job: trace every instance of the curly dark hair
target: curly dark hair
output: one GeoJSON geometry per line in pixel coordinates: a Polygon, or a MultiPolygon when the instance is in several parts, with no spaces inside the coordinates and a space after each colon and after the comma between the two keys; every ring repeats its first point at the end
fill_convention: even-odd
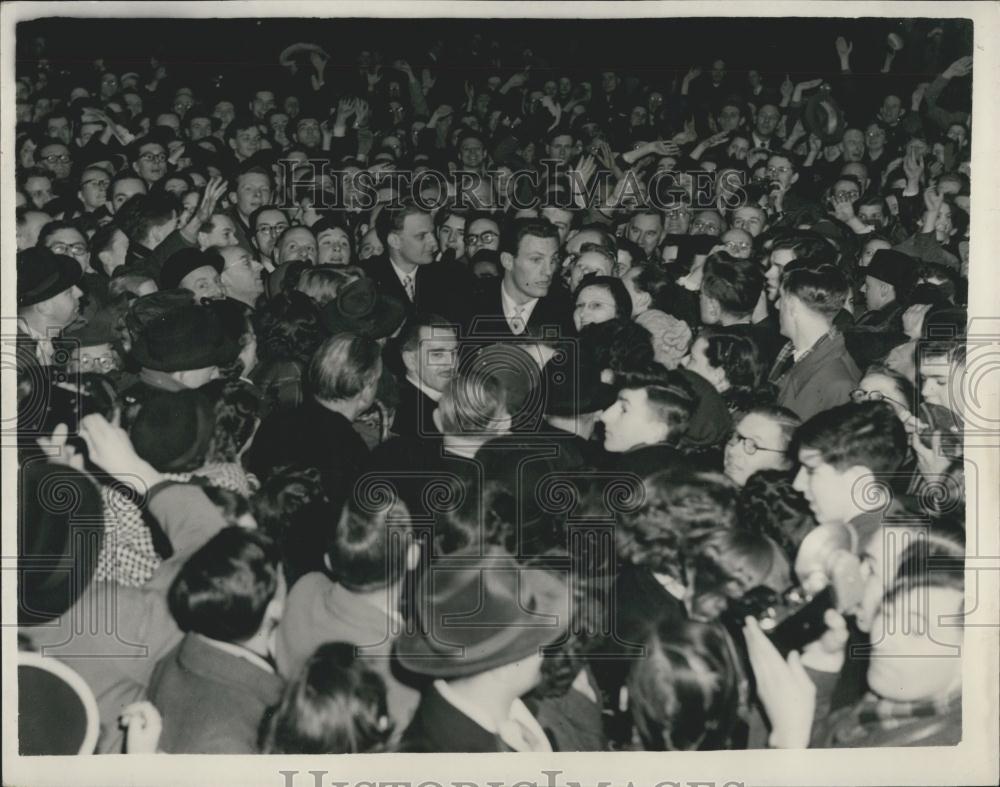
{"type": "Polygon", "coordinates": [[[258,353],[262,361],[291,359],[307,365],[317,349],[326,337],[321,325],[318,309],[314,301],[303,293],[293,291],[278,294],[256,313],[256,327],[258,339],[258,353]]]}
{"type": "Polygon", "coordinates": [[[656,360],[650,332],[627,318],[617,317],[609,321],[587,325],[582,328],[579,335],[581,353],[585,362],[600,370],[609,369],[616,375],[627,374],[635,370],[646,368],[656,360]]]}
{"type": "Polygon", "coordinates": [[[220,378],[206,384],[201,388],[212,400],[215,412],[215,428],[213,444],[206,461],[215,462],[237,462],[240,452],[253,436],[258,420],[261,416],[263,401],[260,391],[251,383],[241,379],[231,380],[220,378]]]}
{"type": "Polygon", "coordinates": [[[634,512],[621,517],[616,537],[620,558],[624,561],[646,566],[656,573],[664,574],[686,584],[687,555],[714,532],[732,529],[736,526],[736,505],[738,489],[729,479],[719,473],[679,468],[661,471],[645,480],[645,496],[642,506],[634,512]]]}
{"type": "Polygon", "coordinates": [[[762,389],[766,370],[763,363],[759,347],[753,339],[743,334],[728,331],[723,328],[704,328],[698,337],[706,340],[705,356],[712,367],[723,369],[730,387],[723,396],[731,410],[744,411],[752,407],[763,394],[762,389]]]}
{"type": "Polygon", "coordinates": [[[697,301],[691,298],[685,289],[675,282],[669,273],[659,266],[648,263],[632,267],[640,272],[634,275],[633,284],[638,290],[648,293],[651,297],[650,308],[664,312],[692,326],[697,326],[700,322],[697,310],[697,301]]]}
{"type": "Polygon", "coordinates": [[[804,538],[817,524],[809,506],[803,495],[794,489],[789,471],[768,469],[759,471],[750,476],[741,491],[737,506],[739,526],[748,530],[761,533],[770,537],[782,550],[793,564],[799,546],[804,538]]]}
{"type": "Polygon", "coordinates": [[[282,546],[286,582],[290,588],[298,578],[308,572],[323,570],[323,557],[339,514],[325,494],[319,469],[299,466],[283,466],[276,469],[263,483],[250,502],[259,529],[266,533],[282,546]]]}

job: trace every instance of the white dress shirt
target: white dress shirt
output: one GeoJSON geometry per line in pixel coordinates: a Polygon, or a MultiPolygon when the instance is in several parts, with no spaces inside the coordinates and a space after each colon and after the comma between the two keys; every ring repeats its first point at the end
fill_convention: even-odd
{"type": "Polygon", "coordinates": [[[408,274],[400,268],[390,258],[390,262],[395,273],[408,297],[411,296],[406,286],[406,280],[408,276],[412,282],[413,290],[413,296],[411,300],[415,299],[416,274],[419,268],[415,268],[408,274]]]}
{"type": "Polygon", "coordinates": [[[501,298],[504,315],[511,330],[518,335],[524,333],[533,311],[539,299],[532,299],[522,304],[516,303],[508,293],[506,278],[501,282],[501,298]],[[519,317],[521,324],[517,325],[516,321],[519,317]]]}

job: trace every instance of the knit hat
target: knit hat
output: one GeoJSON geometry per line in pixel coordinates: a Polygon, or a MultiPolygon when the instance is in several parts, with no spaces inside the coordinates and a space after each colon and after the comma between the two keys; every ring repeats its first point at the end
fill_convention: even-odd
{"type": "Polygon", "coordinates": [[[214,411],[207,397],[196,388],[181,391],[159,393],[147,400],[140,410],[132,426],[130,434],[136,453],[161,472],[191,472],[202,466],[211,443],[214,429],[214,411]]]}
{"type": "Polygon", "coordinates": [[[133,344],[131,354],[141,366],[158,371],[171,372],[190,370],[226,365],[235,359],[239,351],[238,343],[231,337],[227,335],[219,316],[210,309],[192,304],[178,308],[156,318],[146,325],[133,344]]]}
{"type": "Polygon", "coordinates": [[[426,597],[414,607],[420,623],[398,637],[394,644],[396,654],[401,664],[413,673],[437,677],[457,677],[475,675],[535,655],[540,648],[557,640],[565,629],[568,621],[568,590],[564,584],[546,570],[519,565],[508,553],[496,546],[480,557],[477,546],[475,554],[454,553],[451,557],[466,558],[459,564],[433,566],[426,572],[421,592],[426,597]]]}
{"type": "Polygon", "coordinates": [[[102,504],[96,485],[83,474],[67,466],[31,460],[22,466],[18,486],[18,572],[19,576],[18,621],[20,625],[42,624],[59,617],[71,607],[93,576],[101,546],[104,528],[102,504]]]}

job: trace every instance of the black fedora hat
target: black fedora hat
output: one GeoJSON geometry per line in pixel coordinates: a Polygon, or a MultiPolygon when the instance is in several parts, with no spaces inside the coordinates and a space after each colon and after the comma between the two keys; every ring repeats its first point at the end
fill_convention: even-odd
{"type": "Polygon", "coordinates": [[[17,276],[17,303],[19,308],[41,303],[77,285],[82,280],[82,270],[79,263],[71,257],[57,254],[45,248],[34,247],[18,253],[16,258],[17,276]]]}
{"type": "Polygon", "coordinates": [[[210,309],[192,304],[180,307],[155,318],[146,325],[132,346],[131,354],[142,367],[165,372],[184,371],[228,364],[235,359],[239,351],[238,341],[228,335],[219,316],[210,309]]]}
{"type": "Polygon", "coordinates": [[[825,145],[834,144],[841,140],[846,127],[845,119],[842,111],[830,93],[826,91],[820,91],[809,99],[804,110],[804,124],[810,132],[817,135],[825,145]]]}
{"type": "Polygon", "coordinates": [[[213,249],[200,250],[193,248],[187,248],[178,251],[173,254],[165,261],[161,270],[158,284],[161,290],[178,288],[185,276],[202,267],[212,267],[220,274],[224,267],[224,260],[217,250],[213,249]]]}
{"type": "MultiPolygon", "coordinates": [[[[401,635],[394,644],[397,658],[404,667],[415,674],[438,677],[457,677],[474,675],[527,658],[560,638],[568,623],[568,589],[560,580],[545,570],[523,566],[502,549],[494,547],[483,556],[471,553],[463,555],[469,559],[450,565],[431,565],[424,576],[423,600],[415,606],[420,625],[401,635]]],[[[463,553],[458,552],[449,557],[462,559],[463,553]]]]}
{"type": "Polygon", "coordinates": [[[19,583],[18,594],[18,622],[22,625],[38,625],[52,620],[67,612],[93,578],[103,538],[102,502],[97,485],[82,473],[67,466],[31,460],[23,466],[18,481],[18,526],[17,530],[19,583]],[[69,505],[57,505],[56,501],[67,501],[69,505]]]}
{"type": "Polygon", "coordinates": [[[161,472],[191,472],[201,467],[209,450],[215,424],[215,418],[212,406],[206,395],[197,389],[187,389],[182,391],[158,393],[144,403],[130,429],[130,435],[137,454],[161,472]]]}
{"type": "Polygon", "coordinates": [[[326,304],[322,311],[322,320],[327,331],[332,334],[346,332],[377,339],[392,335],[404,321],[406,313],[404,305],[398,300],[379,291],[375,282],[367,278],[362,278],[341,287],[335,300],[326,304]]]}

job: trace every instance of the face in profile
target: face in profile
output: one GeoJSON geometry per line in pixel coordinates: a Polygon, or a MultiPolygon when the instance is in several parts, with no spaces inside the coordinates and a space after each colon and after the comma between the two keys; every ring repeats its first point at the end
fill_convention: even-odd
{"type": "Polygon", "coordinates": [[[737,424],[731,437],[726,446],[724,456],[724,473],[740,486],[744,486],[751,475],[761,470],[782,469],[788,466],[788,460],[785,453],[786,441],[778,424],[761,414],[751,412],[742,418],[737,424]]]}

